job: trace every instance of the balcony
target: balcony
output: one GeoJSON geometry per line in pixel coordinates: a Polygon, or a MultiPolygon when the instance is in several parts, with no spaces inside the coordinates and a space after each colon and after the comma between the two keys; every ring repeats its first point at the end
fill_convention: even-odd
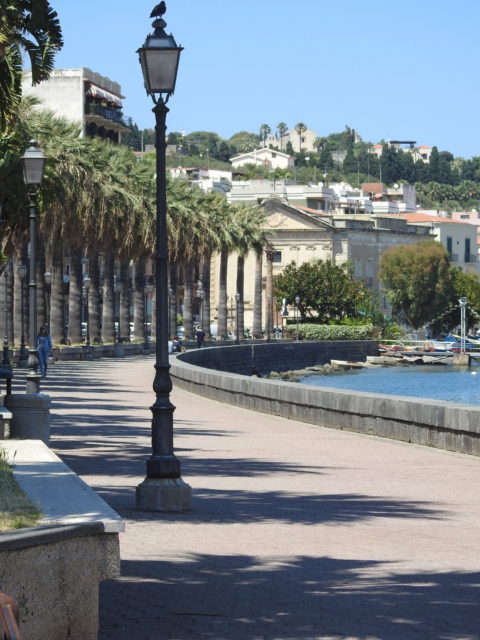
{"type": "Polygon", "coordinates": [[[467,253],[464,256],[464,262],[467,263],[475,262],[477,261],[477,257],[475,254],[471,254],[467,253]]]}
{"type": "Polygon", "coordinates": [[[123,118],[123,114],[117,109],[93,103],[85,103],[85,117],[87,121],[94,122],[99,126],[112,129],[116,131],[128,131],[129,129],[123,118]]]}

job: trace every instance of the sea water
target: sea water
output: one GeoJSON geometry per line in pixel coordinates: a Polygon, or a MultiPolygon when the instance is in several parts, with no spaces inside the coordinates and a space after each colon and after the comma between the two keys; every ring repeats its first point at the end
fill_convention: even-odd
{"type": "Polygon", "coordinates": [[[375,393],[433,399],[462,404],[480,404],[480,366],[476,365],[469,367],[456,367],[449,365],[435,365],[431,366],[384,367],[349,370],[322,375],[308,376],[300,380],[302,384],[375,393]]]}

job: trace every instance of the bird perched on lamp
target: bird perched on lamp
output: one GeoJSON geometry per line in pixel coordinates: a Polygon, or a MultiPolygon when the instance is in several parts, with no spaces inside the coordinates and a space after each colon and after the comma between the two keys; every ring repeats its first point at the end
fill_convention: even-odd
{"type": "Polygon", "coordinates": [[[163,16],[166,11],[166,4],[164,0],[162,0],[159,4],[155,6],[150,15],[151,18],[154,18],[163,16]]]}

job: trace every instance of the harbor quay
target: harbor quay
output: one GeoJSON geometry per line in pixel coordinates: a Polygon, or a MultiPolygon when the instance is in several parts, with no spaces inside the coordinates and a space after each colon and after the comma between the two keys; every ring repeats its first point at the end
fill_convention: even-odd
{"type": "MultiPolygon", "coordinates": [[[[52,398],[52,429],[50,447],[125,520],[125,531],[120,532],[121,577],[104,581],[100,589],[100,639],[192,639],[197,638],[257,640],[270,639],[470,639],[478,637],[478,594],[480,559],[474,545],[478,536],[480,463],[477,457],[368,435],[336,430],[226,404],[174,386],[173,393],[176,454],[181,462],[182,476],[192,488],[192,510],[181,514],[146,513],[135,509],[135,488],[144,476],[145,459],[150,452],[153,356],[127,359],[58,363],[50,368],[42,390],[52,398]]],[[[16,378],[13,386],[20,388],[23,380],[16,378]]]]}

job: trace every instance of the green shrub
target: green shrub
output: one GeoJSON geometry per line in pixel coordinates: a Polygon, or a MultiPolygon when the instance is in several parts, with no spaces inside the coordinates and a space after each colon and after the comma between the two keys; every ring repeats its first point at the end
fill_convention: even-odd
{"type": "MultiPolygon", "coordinates": [[[[375,335],[375,328],[372,324],[352,326],[346,325],[329,325],[307,324],[301,324],[299,327],[299,335],[301,339],[310,340],[367,340],[374,339],[375,335]]],[[[296,329],[295,325],[289,325],[288,330],[288,335],[295,335],[296,329]]]]}

